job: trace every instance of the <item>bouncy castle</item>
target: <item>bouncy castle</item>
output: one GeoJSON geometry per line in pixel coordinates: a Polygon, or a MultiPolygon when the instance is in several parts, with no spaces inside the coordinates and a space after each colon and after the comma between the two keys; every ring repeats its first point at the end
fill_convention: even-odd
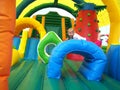
{"type": "Polygon", "coordinates": [[[120,90],[120,54],[120,0],[1,0],[0,3],[0,56],[0,90],[120,90]],[[67,40],[68,36],[68,28],[72,28],[74,33],[80,36],[85,38],[85,40],[77,39],[72,38],[72,39],[67,40]]]}

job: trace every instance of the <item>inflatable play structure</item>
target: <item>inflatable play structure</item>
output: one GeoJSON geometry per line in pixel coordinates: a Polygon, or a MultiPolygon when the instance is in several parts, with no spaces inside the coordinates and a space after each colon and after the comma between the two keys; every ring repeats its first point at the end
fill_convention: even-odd
{"type": "Polygon", "coordinates": [[[0,90],[120,90],[120,58],[119,54],[120,50],[120,6],[120,1],[118,0],[57,0],[1,0],[0,3],[0,54],[1,58],[0,63],[0,90]],[[110,25],[110,31],[108,41],[108,46],[102,46],[98,47],[95,42],[100,40],[98,38],[100,31],[99,27],[107,26],[105,25],[110,25]],[[73,39],[69,40],[66,40],[67,36],[67,29],[72,27],[76,33],[86,38],[88,40],[77,40],[73,39]],[[74,18],[69,17],[68,14],[66,16],[60,14],[61,9],[65,11],[62,12],[66,11],[74,17],[74,18]],[[46,8],[52,10],[46,13],[40,14],[42,9],[44,12],[46,8]],[[56,11],[52,11],[55,8],[59,9],[56,11]],[[79,56],[82,56],[82,61],[81,59],[79,56]]]}

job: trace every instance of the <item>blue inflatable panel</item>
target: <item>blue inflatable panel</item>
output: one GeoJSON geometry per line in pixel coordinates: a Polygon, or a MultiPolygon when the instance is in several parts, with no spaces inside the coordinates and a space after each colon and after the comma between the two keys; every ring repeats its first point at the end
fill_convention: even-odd
{"type": "Polygon", "coordinates": [[[13,40],[13,46],[18,50],[20,42],[20,37],[14,37],[13,40]]]}
{"type": "Polygon", "coordinates": [[[105,73],[112,77],[113,78],[117,80],[120,80],[120,45],[111,45],[108,51],[107,55],[108,61],[105,73]]]}
{"type": "Polygon", "coordinates": [[[95,5],[92,3],[88,3],[84,4],[82,11],[83,10],[95,10],[95,5]]]}
{"type": "Polygon", "coordinates": [[[94,80],[99,81],[101,78],[101,76],[104,70],[107,60],[105,55],[103,51],[95,44],[91,42],[83,40],[73,40],[75,39],[71,40],[65,41],[61,43],[54,48],[49,61],[48,65],[47,76],[51,78],[55,78],[59,79],[61,75],[61,70],[63,63],[64,58],[68,53],[72,52],[80,54],[84,56],[85,58],[85,59],[80,68],[79,67],[79,72],[86,78],[89,80],[94,80]]]}
{"type": "Polygon", "coordinates": [[[29,38],[31,39],[28,39],[26,48],[25,57],[24,56],[25,60],[38,60],[37,48],[38,42],[39,44],[39,39],[33,38],[29,38]]]}

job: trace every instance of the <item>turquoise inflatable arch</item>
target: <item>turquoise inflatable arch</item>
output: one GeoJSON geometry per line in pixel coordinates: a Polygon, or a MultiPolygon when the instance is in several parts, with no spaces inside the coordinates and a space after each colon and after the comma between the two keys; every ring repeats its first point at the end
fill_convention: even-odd
{"type": "Polygon", "coordinates": [[[65,41],[61,43],[53,49],[53,51],[50,57],[50,59],[48,65],[47,76],[51,78],[55,78],[59,79],[61,75],[61,69],[63,64],[64,58],[68,53],[72,52],[83,55],[85,58],[84,62],[82,64],[79,69],[79,71],[86,79],[90,80],[94,80],[98,81],[100,80],[105,67],[106,63],[107,62],[106,57],[104,53],[98,46],[91,42],[82,40],[67,40],[69,41],[65,41]]]}

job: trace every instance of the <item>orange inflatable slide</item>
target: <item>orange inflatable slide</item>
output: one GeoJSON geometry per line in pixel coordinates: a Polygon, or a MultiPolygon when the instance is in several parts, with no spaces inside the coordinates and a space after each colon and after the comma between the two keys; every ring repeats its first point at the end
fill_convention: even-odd
{"type": "Polygon", "coordinates": [[[12,52],[12,40],[14,31],[15,23],[15,1],[17,0],[1,0],[0,3],[0,90],[8,90],[8,77],[10,73],[10,67],[12,52]]]}

